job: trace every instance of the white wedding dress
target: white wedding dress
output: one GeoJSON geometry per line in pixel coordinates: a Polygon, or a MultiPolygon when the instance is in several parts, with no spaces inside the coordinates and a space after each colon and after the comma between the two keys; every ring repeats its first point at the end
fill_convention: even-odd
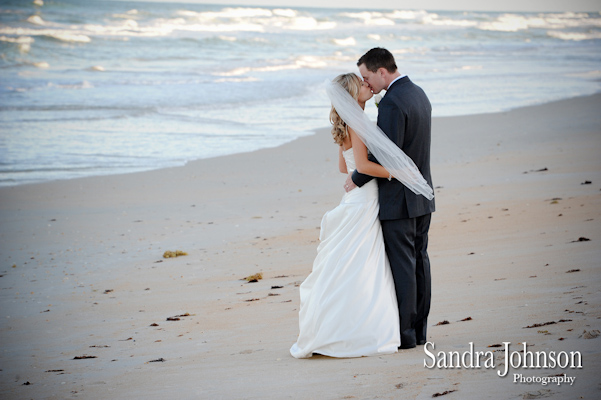
{"type": "MultiPolygon", "coordinates": [[[[378,214],[379,208],[377,183],[375,179],[360,188],[356,188],[345,194],[339,206],[324,215],[321,223],[320,242],[312,271],[300,287],[299,337],[296,343],[291,347],[290,352],[295,358],[309,358],[314,353],[334,357],[359,357],[395,353],[400,345],[398,309],[392,276],[385,250],[378,214]]],[[[352,147],[343,152],[349,174],[356,168],[352,147]]]]}

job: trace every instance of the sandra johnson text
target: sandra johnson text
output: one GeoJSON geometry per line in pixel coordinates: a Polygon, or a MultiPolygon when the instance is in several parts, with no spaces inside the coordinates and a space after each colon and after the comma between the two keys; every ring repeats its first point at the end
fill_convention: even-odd
{"type": "MultiPolygon", "coordinates": [[[[511,342],[503,342],[504,348],[504,368],[500,368],[497,373],[500,377],[504,377],[508,374],[509,368],[536,369],[552,369],[557,367],[561,368],[582,369],[582,354],[578,351],[573,351],[569,352],[563,351],[558,352],[552,351],[537,351],[535,352],[528,350],[527,342],[521,343],[522,349],[518,351],[510,349],[511,342]]],[[[469,349],[462,352],[458,351],[451,351],[445,352],[441,351],[435,352],[435,344],[432,342],[427,342],[424,346],[424,351],[427,359],[424,359],[424,368],[441,368],[445,369],[456,368],[476,369],[483,368],[487,369],[496,368],[494,355],[494,351],[474,351],[474,346],[473,342],[469,342],[469,349]]]]}

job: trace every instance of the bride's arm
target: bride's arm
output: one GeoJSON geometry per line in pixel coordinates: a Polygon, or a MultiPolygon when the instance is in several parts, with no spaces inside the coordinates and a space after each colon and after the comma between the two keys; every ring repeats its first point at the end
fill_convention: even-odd
{"type": "Polygon", "coordinates": [[[382,166],[369,160],[368,159],[367,148],[354,131],[349,127],[348,131],[351,137],[355,160],[356,168],[359,173],[375,177],[386,178],[390,176],[389,172],[382,166]]]}
{"type": "Polygon", "coordinates": [[[339,146],[339,168],[340,172],[345,174],[348,172],[347,169],[346,162],[344,158],[342,153],[343,151],[342,146],[339,146]]]}

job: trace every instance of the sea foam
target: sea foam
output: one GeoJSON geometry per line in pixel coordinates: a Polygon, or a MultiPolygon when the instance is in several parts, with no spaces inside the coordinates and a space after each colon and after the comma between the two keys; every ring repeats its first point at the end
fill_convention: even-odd
{"type": "MultiPolygon", "coordinates": [[[[386,47],[393,53],[402,72],[408,75],[429,94],[435,117],[494,112],[579,95],[592,94],[601,90],[601,15],[597,13],[455,12],[401,9],[373,10],[292,7],[226,6],[170,2],[143,2],[124,0],[100,3],[86,0],[64,0],[40,7],[27,0],[4,2],[0,14],[0,40],[4,85],[2,100],[0,142],[9,143],[0,155],[0,165],[20,173],[0,177],[0,185],[69,177],[140,170],[183,164],[189,160],[276,146],[328,124],[329,101],[320,84],[344,72],[357,72],[356,60],[370,47],[386,47]],[[551,86],[548,76],[560,77],[551,86]]],[[[365,112],[375,122],[378,110],[370,101],[365,112]]]]}

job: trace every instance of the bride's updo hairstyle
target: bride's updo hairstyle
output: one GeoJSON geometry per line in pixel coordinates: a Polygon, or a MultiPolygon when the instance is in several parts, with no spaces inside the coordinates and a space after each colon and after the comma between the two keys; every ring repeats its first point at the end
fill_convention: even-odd
{"type": "MultiPolygon", "coordinates": [[[[337,76],[333,81],[334,82],[340,84],[354,99],[358,99],[361,86],[361,80],[355,73],[348,73],[337,76]]],[[[334,107],[332,107],[330,113],[330,122],[333,124],[331,132],[335,142],[341,147],[347,135],[346,125],[336,111],[334,107]]]]}

